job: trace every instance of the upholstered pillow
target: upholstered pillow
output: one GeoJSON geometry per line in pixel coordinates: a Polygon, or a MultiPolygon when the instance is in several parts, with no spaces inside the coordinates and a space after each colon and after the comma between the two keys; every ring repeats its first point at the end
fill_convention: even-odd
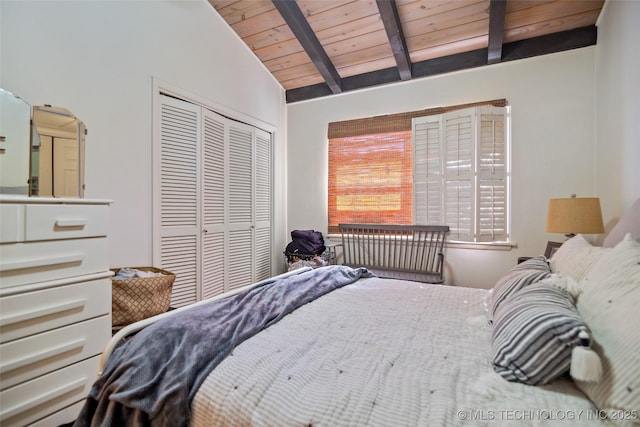
{"type": "Polygon", "coordinates": [[[640,241],[640,198],[631,207],[631,208],[625,212],[618,222],[608,233],[603,242],[603,247],[613,247],[621,241],[626,234],[630,233],[632,238],[640,241]]]}
{"type": "Polygon", "coordinates": [[[566,289],[566,281],[572,279],[560,276],[552,276],[515,292],[502,303],[495,312],[492,334],[493,369],[506,380],[533,385],[546,384],[569,372],[573,347],[581,345],[580,332],[589,332],[587,326],[578,313],[575,307],[575,300],[566,289]]]}
{"type": "Polygon", "coordinates": [[[577,301],[577,308],[592,332],[593,342],[592,347],[599,355],[602,362],[603,374],[601,382],[593,384],[577,381],[578,386],[602,410],[619,409],[632,411],[640,409],[640,244],[628,235],[600,259],[591,270],[581,286],[582,292],[577,301]]]}
{"type": "Polygon", "coordinates": [[[558,274],[571,277],[577,281],[582,280],[587,274],[590,269],[609,248],[596,247],[592,245],[579,234],[563,243],[549,260],[551,271],[558,274]]]}
{"type": "Polygon", "coordinates": [[[502,276],[496,283],[493,289],[489,303],[489,309],[487,314],[490,322],[491,322],[497,307],[511,294],[535,282],[550,276],[551,272],[549,265],[544,256],[538,256],[529,259],[513,267],[502,276]]]}

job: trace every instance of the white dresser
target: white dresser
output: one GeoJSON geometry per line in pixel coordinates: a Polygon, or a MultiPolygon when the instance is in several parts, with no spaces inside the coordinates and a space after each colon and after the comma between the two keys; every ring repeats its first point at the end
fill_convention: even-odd
{"type": "Polygon", "coordinates": [[[32,198],[0,195],[0,424],[4,427],[29,425],[44,426],[57,426],[74,420],[97,375],[100,354],[111,336],[111,288],[107,241],[109,200],[32,198]]]}

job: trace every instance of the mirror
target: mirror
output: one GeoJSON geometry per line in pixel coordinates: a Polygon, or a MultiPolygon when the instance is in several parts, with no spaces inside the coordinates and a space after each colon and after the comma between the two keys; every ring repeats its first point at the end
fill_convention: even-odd
{"type": "Polygon", "coordinates": [[[48,105],[31,107],[27,102],[0,88],[0,193],[48,197],[56,197],[79,198],[84,197],[84,153],[86,129],[84,123],[67,109],[48,105]]]}
{"type": "Polygon", "coordinates": [[[29,156],[31,109],[30,105],[10,92],[0,89],[0,193],[7,194],[25,195],[29,194],[29,156]]]}
{"type": "Polygon", "coordinates": [[[66,197],[84,197],[84,147],[86,130],[83,122],[78,119],[66,108],[46,106],[33,106],[33,126],[31,150],[31,166],[30,195],[35,196],[66,197]]]}

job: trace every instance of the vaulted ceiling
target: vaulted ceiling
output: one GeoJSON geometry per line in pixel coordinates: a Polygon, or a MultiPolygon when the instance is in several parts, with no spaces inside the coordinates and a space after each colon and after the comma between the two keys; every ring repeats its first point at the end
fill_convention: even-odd
{"type": "Polygon", "coordinates": [[[605,0],[208,0],[286,90],[287,102],[294,102],[392,82],[433,75],[594,45],[597,38],[596,22],[605,0]]]}

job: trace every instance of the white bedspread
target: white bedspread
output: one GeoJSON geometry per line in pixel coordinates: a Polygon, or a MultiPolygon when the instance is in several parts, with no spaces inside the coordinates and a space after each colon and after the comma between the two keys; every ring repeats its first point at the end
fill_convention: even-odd
{"type": "Polygon", "coordinates": [[[484,290],[423,284],[371,277],[330,293],[296,311],[265,331],[243,343],[209,375],[194,399],[192,426],[408,426],[599,425],[598,414],[588,399],[567,379],[542,388],[510,383],[493,373],[490,362],[490,332],[485,320],[483,309],[484,290]]]}

